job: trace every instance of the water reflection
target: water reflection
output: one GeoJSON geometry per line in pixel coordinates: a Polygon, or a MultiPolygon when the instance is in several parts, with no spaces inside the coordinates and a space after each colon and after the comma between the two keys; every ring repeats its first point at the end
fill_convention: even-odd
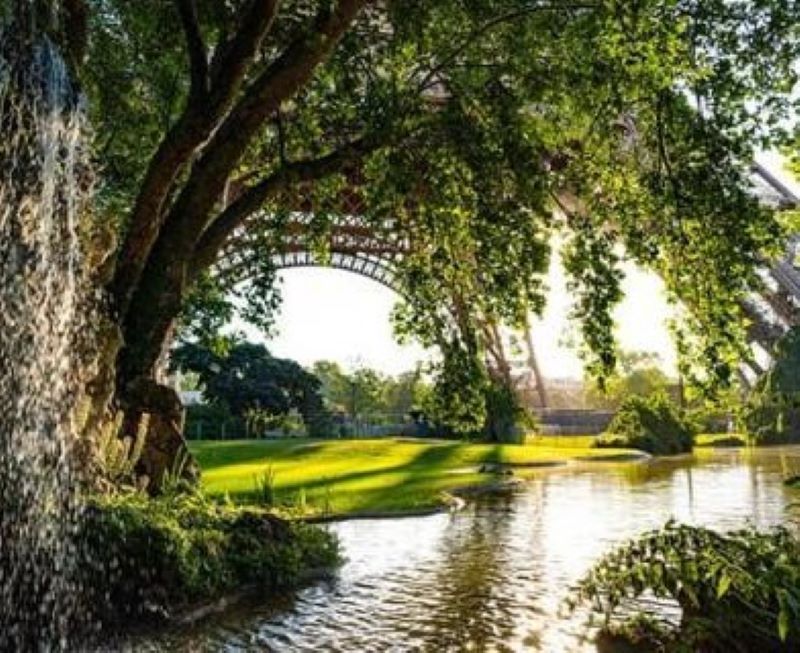
{"type": "Polygon", "coordinates": [[[585,636],[584,615],[563,616],[561,608],[572,584],[611,546],[646,529],[657,527],[670,518],[727,530],[751,524],[762,529],[782,522],[793,493],[781,484],[787,456],[800,462],[800,447],[762,451],[704,452],[696,458],[665,460],[645,464],[599,465],[555,472],[538,472],[525,487],[511,494],[482,499],[461,513],[423,518],[345,522],[335,525],[349,559],[335,582],[314,586],[285,601],[256,606],[217,618],[191,633],[179,633],[151,645],[151,649],[226,651],[596,651],[585,636]]]}

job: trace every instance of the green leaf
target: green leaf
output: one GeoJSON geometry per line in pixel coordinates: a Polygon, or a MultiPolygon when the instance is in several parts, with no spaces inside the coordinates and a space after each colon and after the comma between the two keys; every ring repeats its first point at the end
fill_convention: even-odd
{"type": "Polygon", "coordinates": [[[731,582],[731,578],[727,574],[723,573],[718,580],[716,592],[717,599],[721,599],[728,592],[731,582]]]}
{"type": "Polygon", "coordinates": [[[778,631],[781,641],[786,641],[788,636],[790,621],[788,610],[784,608],[780,610],[778,617],[778,631]]]}

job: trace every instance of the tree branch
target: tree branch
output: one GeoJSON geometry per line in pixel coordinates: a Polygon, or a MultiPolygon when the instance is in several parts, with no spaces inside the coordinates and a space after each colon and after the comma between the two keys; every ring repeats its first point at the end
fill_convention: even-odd
{"type": "Polygon", "coordinates": [[[437,76],[483,36],[505,23],[513,22],[535,13],[548,11],[585,10],[598,8],[598,4],[590,2],[578,2],[565,5],[557,3],[536,4],[502,14],[489,20],[472,30],[465,39],[464,39],[447,53],[443,55],[438,64],[429,68],[419,84],[418,89],[423,90],[428,89],[437,76]]]}
{"type": "Polygon", "coordinates": [[[234,37],[219,47],[211,63],[212,87],[212,104],[220,103],[225,104],[240,88],[246,73],[259,50],[264,38],[270,31],[278,12],[279,0],[252,0],[249,8],[244,14],[234,37]]]}
{"type": "Polygon", "coordinates": [[[269,117],[273,116],[284,100],[292,96],[310,80],[317,66],[327,58],[355,19],[359,10],[371,0],[340,0],[333,11],[323,8],[316,18],[312,29],[293,42],[251,85],[215,133],[170,212],[168,231],[176,249],[193,249],[207,225],[209,216],[222,193],[229,174],[240,160],[257,131],[269,117]]]}
{"type": "Polygon", "coordinates": [[[323,157],[287,163],[278,170],[261,181],[249,187],[219,215],[203,234],[196,247],[190,268],[190,274],[194,275],[205,269],[215,261],[219,251],[236,228],[251,215],[260,209],[266,201],[274,197],[282,190],[292,184],[320,179],[340,171],[348,164],[358,161],[365,155],[380,146],[377,140],[364,138],[350,143],[323,157]]]}
{"type": "Polygon", "coordinates": [[[176,179],[184,171],[198,147],[203,144],[222,119],[236,96],[265,36],[270,30],[277,11],[278,1],[253,0],[243,17],[241,28],[214,59],[214,64],[218,69],[213,76],[207,102],[189,101],[177,123],[168,131],[150,162],[129,220],[129,229],[118,257],[117,267],[111,290],[121,315],[127,311],[134,292],[162,226],[165,207],[176,179]]]}
{"type": "Polygon", "coordinates": [[[196,4],[195,0],[175,0],[185,35],[190,65],[191,86],[190,95],[190,102],[197,101],[205,97],[208,91],[208,62],[206,48],[200,28],[196,4]]]}

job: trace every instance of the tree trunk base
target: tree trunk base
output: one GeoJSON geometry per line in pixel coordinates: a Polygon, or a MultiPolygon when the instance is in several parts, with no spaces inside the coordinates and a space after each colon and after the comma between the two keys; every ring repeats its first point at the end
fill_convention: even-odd
{"type": "Polygon", "coordinates": [[[188,448],[183,434],[184,410],[176,391],[151,379],[141,379],[127,386],[125,416],[122,431],[123,437],[137,438],[144,434],[144,441],[133,472],[152,495],[163,491],[167,485],[180,481],[196,484],[199,479],[199,468],[188,448]]]}

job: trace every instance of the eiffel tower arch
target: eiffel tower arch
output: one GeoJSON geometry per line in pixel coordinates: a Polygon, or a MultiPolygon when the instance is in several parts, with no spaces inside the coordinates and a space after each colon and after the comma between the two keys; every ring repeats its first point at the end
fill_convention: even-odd
{"type": "MultiPolygon", "coordinates": [[[[217,273],[225,276],[228,284],[244,283],[253,269],[255,260],[267,256],[272,267],[277,270],[297,268],[322,267],[342,270],[373,280],[402,297],[407,292],[400,280],[400,266],[404,256],[410,253],[412,245],[392,231],[392,225],[368,224],[357,201],[346,195],[343,209],[327,216],[328,222],[321,237],[316,233],[314,212],[299,210],[283,216],[275,216],[265,213],[255,217],[259,227],[244,229],[232,239],[217,266],[217,273]]],[[[513,380],[505,341],[498,324],[483,324],[482,333],[487,348],[486,361],[488,369],[508,382],[516,382],[529,376],[541,407],[547,407],[546,387],[539,366],[530,329],[524,328],[521,339],[525,346],[527,369],[513,380]]]]}
{"type": "MultiPolygon", "coordinates": [[[[752,345],[758,347],[769,358],[776,343],[790,328],[800,325],[800,268],[798,264],[800,257],[800,234],[794,234],[787,241],[783,256],[774,261],[765,261],[760,273],[763,283],[761,290],[742,305],[749,320],[748,337],[752,345]]],[[[781,210],[788,210],[800,207],[800,197],[765,167],[757,164],[753,168],[751,177],[754,194],[767,206],[781,210]]],[[[748,365],[750,376],[742,373],[741,380],[749,385],[750,378],[760,376],[764,371],[759,363],[753,361],[748,365]]]]}
{"type": "MultiPolygon", "coordinates": [[[[398,236],[392,224],[373,224],[364,218],[363,205],[356,191],[345,192],[337,211],[326,215],[327,223],[322,231],[317,228],[314,211],[308,202],[301,200],[296,210],[281,216],[264,213],[254,216],[250,225],[232,238],[217,267],[218,274],[226,275],[228,284],[246,281],[254,268],[253,261],[268,256],[273,269],[324,267],[346,271],[375,281],[402,297],[406,293],[400,278],[400,268],[403,258],[411,252],[411,243],[398,236]]],[[[784,256],[776,261],[766,262],[762,271],[764,283],[761,292],[747,300],[743,307],[750,321],[748,336],[751,343],[769,354],[776,342],[790,328],[800,324],[800,268],[797,263],[800,246],[800,234],[789,239],[784,256]]],[[[529,325],[524,325],[518,339],[524,350],[524,369],[516,371],[514,382],[523,383],[539,408],[548,408],[546,385],[540,369],[529,325]]],[[[774,175],[761,165],[754,165],[751,177],[753,192],[768,206],[786,210],[800,206],[800,198],[774,175]]],[[[487,366],[500,376],[511,380],[511,366],[507,352],[507,340],[498,324],[486,323],[482,329],[487,348],[487,366]]],[[[742,374],[743,382],[764,372],[760,365],[753,360],[748,375],[742,374]]]]}

